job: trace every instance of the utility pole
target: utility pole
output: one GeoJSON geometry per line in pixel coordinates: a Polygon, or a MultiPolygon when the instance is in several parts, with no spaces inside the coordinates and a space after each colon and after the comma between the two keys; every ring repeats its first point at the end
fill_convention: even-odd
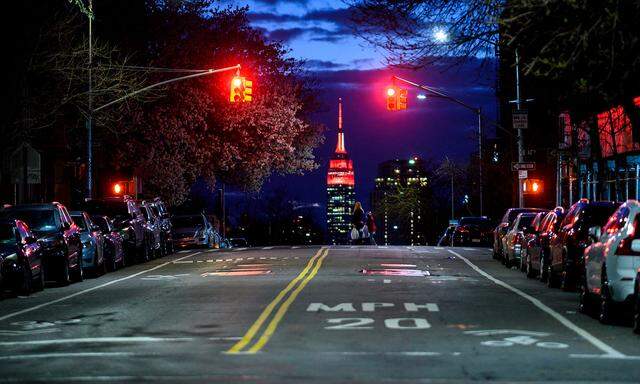
{"type": "MultiPolygon", "coordinates": [[[[519,55],[517,47],[515,53],[516,89],[516,107],[519,112],[521,109],[521,98],[520,85],[519,62],[519,55]]],[[[518,159],[518,163],[523,163],[524,159],[524,153],[523,133],[521,128],[517,128],[517,133],[518,159]]],[[[522,184],[520,180],[518,175],[517,181],[518,185],[518,205],[521,209],[524,206],[522,184]]]]}
{"type": "Polygon", "coordinates": [[[88,49],[89,47],[88,70],[88,115],[86,120],[87,138],[87,177],[86,198],[92,198],[93,193],[93,159],[92,136],[92,116],[93,110],[92,101],[92,35],[93,33],[92,28],[93,11],[92,0],[89,0],[89,34],[88,49]]]}

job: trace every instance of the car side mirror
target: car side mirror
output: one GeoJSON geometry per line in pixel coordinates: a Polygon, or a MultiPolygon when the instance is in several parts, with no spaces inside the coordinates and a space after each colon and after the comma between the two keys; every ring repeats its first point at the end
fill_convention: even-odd
{"type": "Polygon", "coordinates": [[[37,239],[35,237],[29,236],[27,238],[26,236],[24,240],[25,244],[33,244],[37,242],[37,239]]]}
{"type": "Polygon", "coordinates": [[[598,241],[601,236],[601,227],[597,226],[595,226],[589,228],[588,233],[589,237],[594,241],[598,241]]]}
{"type": "Polygon", "coordinates": [[[631,243],[631,250],[634,252],[640,252],[640,239],[634,239],[631,243]]]}

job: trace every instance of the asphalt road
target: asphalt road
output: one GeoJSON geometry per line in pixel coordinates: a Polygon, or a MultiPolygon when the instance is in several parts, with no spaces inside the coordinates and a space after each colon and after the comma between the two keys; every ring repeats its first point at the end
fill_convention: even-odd
{"type": "Polygon", "coordinates": [[[381,383],[390,382],[457,383],[473,381],[517,382],[640,382],[640,339],[626,326],[604,326],[577,311],[577,294],[550,289],[492,260],[488,249],[420,247],[277,247],[269,249],[244,249],[232,251],[186,251],[63,288],[48,289],[29,297],[0,300],[0,382],[30,381],[59,382],[136,382],[381,383]]]}

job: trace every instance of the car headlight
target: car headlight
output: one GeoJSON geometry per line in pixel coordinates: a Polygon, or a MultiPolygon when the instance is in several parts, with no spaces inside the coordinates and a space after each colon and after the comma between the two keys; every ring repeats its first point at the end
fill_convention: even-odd
{"type": "Polygon", "coordinates": [[[7,262],[14,262],[14,263],[18,261],[17,253],[13,253],[3,258],[7,262]]]}

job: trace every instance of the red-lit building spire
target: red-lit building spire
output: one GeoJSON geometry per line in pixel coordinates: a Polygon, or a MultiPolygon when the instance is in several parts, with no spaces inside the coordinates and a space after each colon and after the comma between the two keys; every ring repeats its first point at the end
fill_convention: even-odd
{"type": "Polygon", "coordinates": [[[337,154],[347,154],[344,141],[343,123],[342,110],[342,99],[340,98],[337,100],[339,101],[338,118],[338,138],[336,147],[335,152],[337,154]]]}

